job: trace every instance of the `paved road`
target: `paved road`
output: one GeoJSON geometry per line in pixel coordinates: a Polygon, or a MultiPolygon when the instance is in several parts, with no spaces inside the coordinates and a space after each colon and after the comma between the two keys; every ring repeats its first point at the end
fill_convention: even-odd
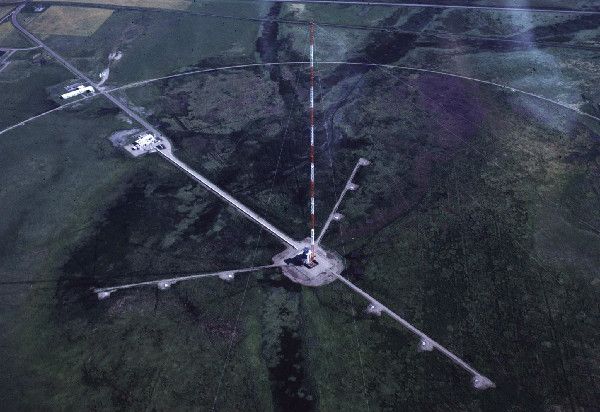
{"type": "Polygon", "coordinates": [[[600,15],[600,11],[588,11],[572,9],[560,9],[538,8],[490,6],[468,5],[470,4],[457,5],[426,3],[382,2],[351,0],[262,0],[268,2],[291,3],[302,3],[307,4],[311,3],[322,4],[333,4],[350,5],[373,6],[403,7],[420,8],[458,9],[473,10],[480,10],[501,11],[516,12],[557,13],[591,15],[600,15]]]}
{"type": "Polygon", "coordinates": [[[155,280],[142,282],[102,288],[93,288],[94,293],[111,293],[118,290],[127,289],[144,286],[163,286],[163,289],[171,286],[176,283],[183,281],[192,280],[205,277],[220,277],[227,278],[239,273],[246,273],[259,270],[280,267],[277,265],[267,265],[263,266],[259,266],[255,267],[209,273],[195,274],[177,277],[155,280]]]}
{"type": "Polygon", "coordinates": [[[0,57],[0,64],[1,64],[7,61],[10,56],[16,52],[14,50],[10,50],[8,51],[7,51],[3,54],[0,57]]]}
{"type": "Polygon", "coordinates": [[[5,69],[7,68],[10,63],[11,62],[0,62],[0,73],[5,69]]]}
{"type": "Polygon", "coordinates": [[[0,47],[0,51],[11,51],[15,52],[16,51],[27,51],[34,50],[40,48],[40,46],[31,46],[33,47],[21,48],[16,48],[0,47]]]}
{"type": "Polygon", "coordinates": [[[324,225],[316,241],[317,246],[321,241],[332,221],[345,195],[350,188],[353,180],[360,167],[368,164],[367,160],[361,158],[356,164],[350,176],[347,181],[345,186],[340,195],[329,216],[324,225]]]}
{"type": "Polygon", "coordinates": [[[240,211],[246,216],[257,223],[280,239],[286,244],[294,247],[299,248],[300,244],[275,227],[263,218],[244,205],[239,201],[206,178],[195,171],[175,156],[173,155],[170,140],[144,119],[132,110],[123,102],[113,96],[107,90],[99,89],[97,84],[90,79],[66,60],[31,33],[21,26],[17,18],[18,14],[25,5],[20,5],[12,14],[12,24],[31,41],[41,47],[49,54],[76,76],[94,87],[105,97],[141,125],[148,131],[164,141],[166,149],[158,151],[161,155],[217,195],[240,211]]]}
{"type": "Polygon", "coordinates": [[[8,20],[14,11],[14,9],[12,10],[0,18],[0,24],[1,24],[8,20]]]}
{"type": "Polygon", "coordinates": [[[22,27],[17,17],[19,13],[25,5],[21,5],[12,12],[11,20],[13,25],[32,42],[36,44],[43,49],[77,77],[91,85],[101,94],[122,110],[128,115],[156,136],[162,136],[162,134],[149,123],[118,99],[113,96],[107,91],[99,89],[96,83],[89,78],[66,60],[31,33],[22,27]]]}
{"type": "Polygon", "coordinates": [[[13,50],[9,50],[11,51],[6,51],[0,58],[0,72],[1,72],[9,65],[10,61],[7,60],[13,55],[15,51],[13,50]]]}
{"type": "Polygon", "coordinates": [[[464,369],[472,375],[474,385],[480,385],[479,389],[485,389],[491,387],[495,387],[494,383],[453,353],[438,343],[387,307],[342,276],[337,274],[337,278],[345,284],[351,289],[366,299],[382,312],[384,312],[399,323],[405,328],[435,349],[436,349],[451,360],[456,364],[464,369]]]}
{"type": "MultiPolygon", "coordinates": [[[[148,130],[165,141],[166,149],[158,151],[161,155],[227,202],[235,207],[252,220],[262,226],[285,243],[299,249],[301,245],[276,228],[264,219],[200,174],[196,172],[183,162],[173,155],[171,145],[167,138],[145,120],[130,109],[122,102],[105,90],[99,90],[100,93],[148,130]]],[[[449,358],[454,362],[472,374],[475,381],[484,382],[479,386],[486,387],[495,386],[492,382],[451,352],[436,342],[385,306],[340,275],[335,276],[356,292],[368,300],[403,326],[449,358]]],[[[228,276],[234,274],[275,267],[280,265],[269,265],[230,271],[225,271],[208,274],[198,274],[159,280],[136,283],[104,288],[95,289],[95,293],[110,293],[117,290],[149,285],[161,285],[167,287],[176,282],[211,276],[228,276]]],[[[21,26],[16,16],[25,5],[20,5],[12,14],[12,23],[17,29],[33,42],[42,48],[76,76],[82,80],[97,88],[97,84],[46,45],[40,40],[21,26]]],[[[335,211],[348,188],[347,184],[334,209],[335,211]]],[[[359,161],[354,170],[349,181],[353,178],[361,162],[359,161]]],[[[165,78],[178,76],[174,75],[165,78]]]]}

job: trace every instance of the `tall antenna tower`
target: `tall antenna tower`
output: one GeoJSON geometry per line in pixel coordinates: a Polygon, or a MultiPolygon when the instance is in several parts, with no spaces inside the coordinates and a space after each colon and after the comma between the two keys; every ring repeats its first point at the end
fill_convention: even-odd
{"type": "MultiPolygon", "coordinates": [[[[251,210],[228,193],[197,172],[173,155],[171,142],[164,136],[155,131],[142,119],[138,120],[148,131],[160,136],[161,144],[151,150],[158,153],[229,204],[235,207],[244,215],[278,238],[287,248],[272,258],[273,264],[209,273],[197,273],[161,279],[92,289],[99,299],[107,299],[115,291],[148,286],[154,286],[161,290],[166,290],[181,282],[210,277],[217,277],[225,281],[233,281],[236,275],[262,270],[280,268],[285,276],[295,283],[311,287],[318,287],[339,280],[356,293],[368,301],[366,312],[376,316],[386,314],[414,335],[419,338],[418,351],[438,351],[470,374],[473,387],[481,390],[495,387],[494,383],[452,352],[434,340],[370,295],[341,275],[344,268],[344,262],[342,256],[332,250],[326,250],[320,244],[331,223],[342,219],[343,215],[336,212],[348,191],[355,191],[359,187],[353,181],[360,168],[371,163],[363,157],[358,160],[329,216],[325,221],[317,239],[315,241],[315,164],[314,107],[314,51],[315,23],[310,23],[310,191],[311,239],[309,248],[306,240],[296,241],[270,223],[264,218],[251,210]],[[315,259],[318,251],[319,262],[315,259]]],[[[124,107],[130,112],[127,106],[119,105],[124,107]]]]}
{"type": "Polygon", "coordinates": [[[307,258],[307,262],[310,266],[315,263],[316,254],[315,245],[315,227],[316,223],[315,212],[315,170],[314,157],[315,153],[314,142],[314,36],[315,26],[313,22],[310,25],[310,110],[309,108],[310,116],[310,200],[311,230],[311,248],[307,258]]]}

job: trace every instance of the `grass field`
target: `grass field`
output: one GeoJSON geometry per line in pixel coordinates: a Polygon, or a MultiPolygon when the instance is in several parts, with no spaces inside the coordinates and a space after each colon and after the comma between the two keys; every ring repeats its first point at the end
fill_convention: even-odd
{"type": "MultiPolygon", "coordinates": [[[[100,28],[88,37],[50,36],[45,39],[51,47],[93,78],[97,78],[98,74],[107,67],[109,54],[117,50],[123,53],[122,59],[112,64],[108,84],[120,84],[145,78],[169,74],[190,67],[211,65],[217,61],[224,63],[235,63],[255,60],[255,45],[259,30],[259,23],[248,21],[234,21],[176,13],[162,13],[118,10],[113,13],[100,28]]],[[[233,6],[229,3],[213,6],[228,14],[233,6]]],[[[263,6],[255,6],[255,15],[259,15],[263,6]]]]}
{"type": "MultiPolygon", "coordinates": [[[[0,397],[6,410],[251,410],[516,411],[593,410],[600,402],[598,286],[600,279],[600,124],[544,101],[475,82],[427,73],[317,64],[316,113],[317,135],[317,222],[322,224],[359,156],[373,162],[355,177],[360,189],[348,194],[340,209],[346,218],[333,224],[323,244],[345,256],[346,276],[495,381],[497,388],[483,392],[471,390],[468,375],[437,353],[418,353],[416,340],[387,317],[375,318],[364,314],[365,302],[337,283],[316,289],[299,288],[274,271],[239,276],[230,284],[213,279],[177,284],[165,292],[150,288],[116,292],[109,300],[98,301],[89,287],[267,263],[282,245],[156,155],[133,159],[113,147],[107,138],[113,132],[134,127],[104,99],[92,99],[79,107],[55,113],[0,136],[0,271],[4,288],[0,300],[0,397]]],[[[308,71],[306,65],[224,71],[152,83],[119,94],[173,141],[177,155],[296,239],[308,235],[308,71]]],[[[110,85],[187,69],[259,61],[306,59],[306,28],[163,13],[116,10],[91,36],[48,36],[48,44],[92,76],[106,66],[109,52],[123,51],[123,58],[111,66],[110,85]]],[[[574,104],[597,105],[597,64],[590,53],[544,48],[475,48],[472,44],[433,42],[404,34],[342,31],[319,27],[316,60],[346,58],[431,67],[527,87],[574,104]]],[[[24,53],[0,75],[2,122],[9,124],[50,107],[42,91],[68,74],[32,52],[24,53]]],[[[428,27],[462,30],[460,15],[418,10],[381,15],[374,9],[361,17],[412,30],[428,27]]],[[[587,22],[545,18],[516,24],[466,14],[470,25],[506,34],[526,32],[535,26],[576,34],[587,22]]],[[[357,22],[361,8],[269,4],[270,14],[357,22]]],[[[232,3],[214,3],[209,7],[233,14],[232,3]]],[[[265,15],[263,3],[253,12],[265,15]]]]}
{"type": "Polygon", "coordinates": [[[128,126],[109,108],[98,102],[73,111],[60,112],[2,136],[0,153],[3,169],[0,202],[5,217],[0,225],[2,239],[0,273],[11,289],[0,301],[3,310],[0,317],[2,358],[6,360],[2,377],[2,398],[6,408],[87,409],[114,407],[170,409],[196,405],[212,406],[223,367],[225,375],[219,394],[224,410],[269,409],[270,388],[261,354],[261,291],[253,278],[239,277],[231,286],[216,279],[184,286],[152,303],[153,289],[121,294],[106,302],[98,302],[88,287],[160,276],[166,273],[213,270],[268,263],[270,256],[280,248],[265,237],[256,245],[259,229],[166,163],[152,157],[134,160],[113,148],[107,138],[111,132],[128,126]],[[225,250],[226,245],[231,254],[215,254],[215,250],[225,250]],[[238,323],[237,309],[244,303],[238,323]],[[246,279],[251,279],[246,295],[246,279]],[[19,211],[7,216],[10,209],[19,211]]]}
{"type": "MultiPolygon", "coordinates": [[[[173,9],[176,10],[184,10],[188,8],[192,2],[189,0],[73,0],[74,3],[85,3],[98,4],[110,6],[110,5],[117,6],[126,6],[144,8],[173,9]]],[[[42,3],[47,0],[41,0],[42,3]]]]}
{"type": "Polygon", "coordinates": [[[43,12],[35,15],[28,23],[28,27],[35,34],[40,35],[44,38],[50,35],[73,36],[90,36],[111,16],[112,10],[96,8],[72,7],[51,6],[43,12]]]}
{"type": "MultiPolygon", "coordinates": [[[[390,74],[385,71],[326,66],[319,68],[319,79],[326,89],[318,98],[317,211],[321,223],[356,159],[367,156],[373,163],[356,178],[362,189],[349,195],[341,210],[348,220],[333,227],[324,242],[343,252],[349,267],[347,275],[498,381],[498,390],[477,395],[469,390],[468,377],[439,356],[416,353],[416,342],[386,319],[373,320],[362,314],[364,302],[343,291],[340,285],[305,292],[296,314],[302,318],[302,345],[314,395],[323,410],[342,404],[351,411],[369,408],[413,410],[425,405],[444,410],[465,410],[585,406],[595,404],[594,385],[596,350],[588,343],[596,340],[597,307],[593,304],[600,263],[598,229],[600,197],[595,181],[597,174],[597,124],[582,123],[572,112],[467,81],[426,74],[390,74]],[[564,375],[555,365],[559,350],[563,350],[564,375]],[[514,311],[526,303],[527,311],[514,311]],[[533,376],[543,376],[544,386],[533,376]],[[547,319],[561,312],[560,319],[547,319]],[[540,120],[553,117],[552,124],[540,120]]],[[[293,80],[306,76],[302,68],[282,69],[279,78],[257,71],[201,75],[127,91],[128,98],[152,111],[152,118],[175,141],[178,155],[294,236],[306,234],[304,201],[306,197],[306,127],[302,111],[307,89],[293,80]],[[244,101],[248,82],[264,91],[280,89],[282,101],[252,99],[262,110],[244,101]],[[287,118],[271,108],[273,102],[295,118],[286,131],[287,118]]]]}
{"type": "Polygon", "coordinates": [[[0,25],[0,47],[5,47],[9,48],[12,47],[18,48],[19,47],[27,47],[31,44],[27,40],[22,37],[17,30],[13,28],[10,22],[6,22],[1,24],[0,25]]]}
{"type": "Polygon", "coordinates": [[[38,50],[24,52],[18,52],[12,55],[10,65],[0,73],[0,86],[4,92],[0,94],[0,104],[4,108],[0,114],[0,127],[3,128],[14,124],[29,117],[51,109],[58,105],[49,99],[46,88],[71,78],[70,74],[61,66],[42,56],[38,50]]]}

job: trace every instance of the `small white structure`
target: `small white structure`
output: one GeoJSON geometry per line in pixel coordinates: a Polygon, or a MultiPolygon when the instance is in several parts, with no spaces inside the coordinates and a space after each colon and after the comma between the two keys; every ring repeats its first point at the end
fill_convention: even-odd
{"type": "Polygon", "coordinates": [[[135,157],[165,149],[162,139],[147,131],[140,133],[133,137],[135,140],[130,144],[123,146],[125,150],[135,157]]]}
{"type": "Polygon", "coordinates": [[[157,283],[157,286],[159,290],[165,290],[170,288],[174,282],[162,281],[161,281],[157,283]]]}
{"type": "Polygon", "coordinates": [[[472,379],[472,384],[475,389],[480,390],[484,390],[490,388],[495,388],[496,386],[491,380],[484,376],[477,374],[475,374],[472,379]]]}
{"type": "Polygon", "coordinates": [[[140,148],[144,150],[146,150],[150,148],[159,142],[159,140],[155,138],[154,134],[148,133],[143,133],[136,139],[134,144],[133,145],[134,150],[139,150],[140,148]]]}
{"type": "Polygon", "coordinates": [[[229,282],[233,281],[235,277],[234,272],[224,272],[226,273],[219,274],[218,277],[222,280],[229,282]]]}
{"type": "Polygon", "coordinates": [[[86,93],[94,93],[95,89],[91,86],[84,86],[80,84],[75,89],[61,95],[61,98],[64,100],[80,95],[86,93]]]}
{"type": "Polygon", "coordinates": [[[111,291],[100,291],[96,293],[99,300],[103,300],[109,298],[111,294],[111,291]]]}
{"type": "Polygon", "coordinates": [[[370,302],[367,307],[366,309],[366,313],[371,314],[369,315],[381,316],[382,312],[382,309],[380,305],[374,302],[370,302]]]}
{"type": "Polygon", "coordinates": [[[422,352],[427,351],[432,351],[434,348],[433,344],[430,339],[422,338],[419,343],[418,347],[418,351],[422,352]]]}

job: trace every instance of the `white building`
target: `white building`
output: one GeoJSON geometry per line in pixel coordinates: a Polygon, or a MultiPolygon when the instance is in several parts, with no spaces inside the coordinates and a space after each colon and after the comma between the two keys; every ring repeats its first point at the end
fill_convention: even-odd
{"type": "Polygon", "coordinates": [[[78,85],[77,88],[61,95],[61,98],[65,100],[85,93],[93,93],[96,91],[95,90],[92,86],[88,86],[78,85]]]}
{"type": "Polygon", "coordinates": [[[153,134],[147,133],[143,133],[145,134],[142,134],[135,140],[134,147],[138,148],[147,149],[151,147],[155,144],[159,142],[159,140],[155,138],[153,134]]]}

